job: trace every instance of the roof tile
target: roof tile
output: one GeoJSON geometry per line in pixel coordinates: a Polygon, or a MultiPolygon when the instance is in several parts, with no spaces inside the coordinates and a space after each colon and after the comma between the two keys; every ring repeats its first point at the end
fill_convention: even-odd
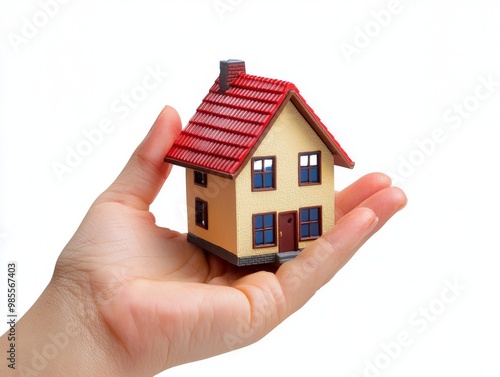
{"type": "Polygon", "coordinates": [[[272,118],[289,92],[294,91],[327,137],[328,141],[343,157],[345,166],[354,165],[320,120],[299,94],[298,89],[291,83],[279,80],[266,78],[240,73],[238,77],[233,80],[229,89],[223,94],[219,94],[219,78],[217,78],[195,113],[177,139],[165,158],[167,162],[211,171],[224,175],[234,176],[272,118]]]}

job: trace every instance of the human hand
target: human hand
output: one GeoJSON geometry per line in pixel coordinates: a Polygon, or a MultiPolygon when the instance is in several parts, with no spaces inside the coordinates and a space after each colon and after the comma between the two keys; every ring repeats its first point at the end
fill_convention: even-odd
{"type": "Polygon", "coordinates": [[[314,293],[331,279],[369,237],[407,202],[404,193],[391,185],[389,177],[378,173],[367,175],[336,195],[336,225],[292,260],[279,267],[271,266],[236,267],[188,243],[184,234],[157,226],[149,208],[170,172],[171,166],[162,161],[180,131],[180,120],[174,109],[166,107],[159,116],[149,134],[139,146],[118,178],[92,205],[82,223],[59,257],[52,280],[43,295],[19,323],[33,339],[32,348],[50,331],[57,334],[68,323],[77,324],[80,329],[75,337],[69,336],[55,368],[48,360],[42,371],[48,375],[109,376],[151,376],[176,365],[212,356],[245,346],[260,339],[309,300],[314,293]],[[43,330],[36,327],[41,321],[47,324],[43,330]],[[54,302],[58,304],[58,313],[54,313],[54,302]]]}

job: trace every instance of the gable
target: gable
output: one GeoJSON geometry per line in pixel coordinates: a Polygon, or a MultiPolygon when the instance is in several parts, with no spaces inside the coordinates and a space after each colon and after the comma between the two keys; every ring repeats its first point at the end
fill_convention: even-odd
{"type": "Polygon", "coordinates": [[[301,208],[322,206],[323,222],[323,229],[328,229],[333,226],[334,218],[334,158],[326,145],[302,115],[292,101],[288,101],[274,123],[253,153],[252,157],[276,156],[275,161],[275,188],[271,190],[254,190],[252,182],[253,170],[252,158],[246,163],[235,181],[236,197],[236,218],[238,233],[237,241],[238,245],[238,255],[242,257],[263,253],[278,252],[278,246],[259,250],[251,248],[253,233],[252,219],[255,214],[275,213],[277,219],[279,213],[297,211],[301,208]],[[319,152],[321,159],[320,167],[321,184],[307,185],[299,185],[299,154],[305,152],[319,152]]]}
{"type": "MultiPolygon", "coordinates": [[[[281,194],[286,191],[288,199],[290,193],[289,188],[298,186],[299,162],[299,154],[306,153],[319,152],[322,162],[322,169],[331,170],[322,174],[326,179],[333,178],[333,167],[334,159],[333,154],[302,115],[292,101],[287,101],[276,120],[262,139],[247,161],[243,165],[237,180],[237,191],[246,193],[250,190],[254,191],[252,177],[254,159],[267,158],[274,158],[275,175],[276,189],[281,194]]],[[[261,190],[256,190],[256,197],[262,198],[261,190]]],[[[299,195],[296,200],[301,200],[299,195]]]]}

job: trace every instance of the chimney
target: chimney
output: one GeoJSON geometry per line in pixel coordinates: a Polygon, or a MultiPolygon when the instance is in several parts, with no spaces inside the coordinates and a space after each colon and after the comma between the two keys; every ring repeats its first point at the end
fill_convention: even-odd
{"type": "Polygon", "coordinates": [[[220,88],[219,93],[224,94],[230,87],[233,80],[237,78],[239,73],[241,72],[245,73],[245,62],[241,60],[230,59],[225,61],[220,61],[220,67],[219,86],[220,88]]]}

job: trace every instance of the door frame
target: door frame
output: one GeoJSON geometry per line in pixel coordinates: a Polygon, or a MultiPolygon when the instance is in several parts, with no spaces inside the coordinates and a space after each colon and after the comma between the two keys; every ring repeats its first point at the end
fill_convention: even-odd
{"type": "Polygon", "coordinates": [[[298,250],[298,210],[293,210],[291,211],[284,211],[278,213],[278,252],[293,251],[298,250]],[[284,219],[284,215],[293,215],[293,230],[285,234],[286,237],[292,238],[293,243],[294,247],[293,250],[281,250],[282,244],[281,240],[283,236],[282,229],[282,215],[284,219]]]}

